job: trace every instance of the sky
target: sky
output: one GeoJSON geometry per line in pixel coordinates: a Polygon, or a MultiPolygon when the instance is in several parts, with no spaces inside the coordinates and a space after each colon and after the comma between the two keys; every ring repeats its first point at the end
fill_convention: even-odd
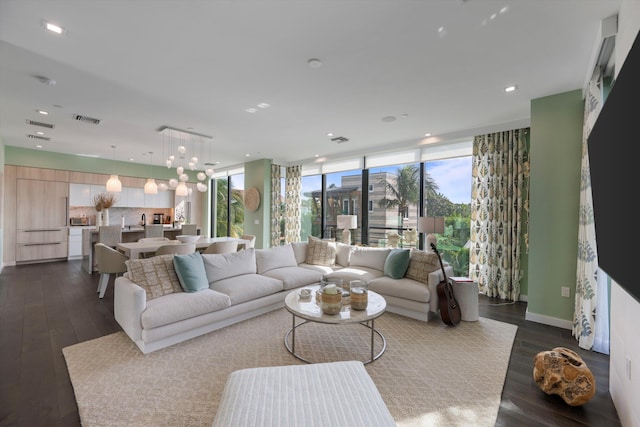
{"type": "MultiPolygon", "coordinates": [[[[457,158],[426,162],[425,167],[427,172],[437,183],[439,188],[439,192],[448,198],[453,203],[471,203],[472,161],[472,156],[457,158]]],[[[319,174],[312,179],[307,178],[303,179],[303,185],[302,192],[307,193],[314,190],[319,190],[321,183],[319,174]]],[[[353,175],[354,171],[347,172],[336,173],[327,175],[327,185],[335,184],[337,186],[341,186],[341,176],[353,175]]],[[[401,166],[388,166],[390,167],[372,168],[370,172],[378,172],[385,171],[394,173],[401,166]]],[[[360,170],[356,172],[360,175],[360,170]]]]}

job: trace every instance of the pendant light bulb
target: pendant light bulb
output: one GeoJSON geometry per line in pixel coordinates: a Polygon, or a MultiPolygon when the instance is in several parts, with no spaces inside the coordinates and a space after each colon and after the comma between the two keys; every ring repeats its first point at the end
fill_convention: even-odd
{"type": "Polygon", "coordinates": [[[206,177],[205,173],[201,172],[198,172],[197,174],[197,178],[199,181],[203,181],[206,177]]]}
{"type": "Polygon", "coordinates": [[[168,159],[165,163],[166,163],[166,167],[170,169],[172,166],[172,160],[168,159]]]}
{"type": "Polygon", "coordinates": [[[186,151],[186,147],[184,145],[180,145],[179,147],[178,145],[178,151],[180,154],[184,154],[186,151]]]}
{"type": "Polygon", "coordinates": [[[214,174],[214,169],[212,168],[208,168],[205,170],[205,174],[210,177],[214,174]]]}
{"type": "Polygon", "coordinates": [[[147,181],[144,186],[144,193],[147,194],[157,194],[158,192],[158,186],[155,182],[155,179],[152,178],[148,178],[147,181]]]}
{"type": "Polygon", "coordinates": [[[189,176],[188,175],[183,173],[179,176],[179,180],[182,182],[187,182],[189,180],[189,176]]]}
{"type": "Polygon", "coordinates": [[[201,192],[206,192],[208,188],[207,185],[201,182],[198,182],[196,185],[198,191],[201,192]]]}
{"type": "Polygon", "coordinates": [[[169,158],[169,159],[172,163],[175,159],[175,156],[174,155],[170,155],[169,158]]]}
{"type": "Polygon", "coordinates": [[[192,171],[196,169],[196,164],[193,162],[189,162],[189,164],[188,164],[191,171],[192,169],[192,171]]]}
{"type": "Polygon", "coordinates": [[[169,180],[169,184],[170,188],[174,188],[175,189],[178,185],[178,181],[175,179],[173,178],[169,180]]]}
{"type": "Polygon", "coordinates": [[[158,184],[157,189],[158,187],[158,191],[165,192],[168,190],[168,185],[166,183],[162,182],[163,183],[158,184]]]}
{"type": "Polygon", "coordinates": [[[178,166],[176,169],[176,172],[178,176],[182,175],[184,172],[184,168],[182,166],[178,166]]]}
{"type": "Polygon", "coordinates": [[[191,158],[191,162],[195,164],[199,163],[198,162],[198,157],[195,157],[195,156],[191,158]]]}

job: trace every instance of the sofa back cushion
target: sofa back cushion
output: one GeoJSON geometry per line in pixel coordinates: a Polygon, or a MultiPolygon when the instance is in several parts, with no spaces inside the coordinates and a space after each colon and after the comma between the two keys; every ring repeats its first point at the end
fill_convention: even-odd
{"type": "Polygon", "coordinates": [[[294,242],[291,244],[293,249],[297,264],[305,263],[307,250],[308,242],[294,242]]]}
{"type": "Polygon", "coordinates": [[[309,235],[308,241],[306,259],[306,264],[331,266],[335,264],[336,250],[336,246],[335,242],[323,240],[310,236],[309,235]]]}
{"type": "Polygon", "coordinates": [[[249,248],[240,251],[222,254],[203,254],[202,256],[208,281],[211,283],[228,278],[246,274],[255,274],[257,270],[256,265],[255,248],[249,248]]]}
{"type": "Polygon", "coordinates": [[[440,266],[438,256],[435,252],[427,252],[412,248],[410,252],[410,256],[409,265],[406,272],[405,277],[411,279],[419,281],[428,284],[428,277],[430,272],[440,269],[440,266]]]}
{"type": "Polygon", "coordinates": [[[296,259],[293,248],[291,244],[285,244],[287,245],[277,246],[265,249],[257,249],[255,252],[256,256],[257,272],[259,275],[273,269],[285,267],[296,267],[297,265],[296,259]]]}
{"type": "Polygon", "coordinates": [[[349,266],[357,266],[366,267],[382,271],[384,271],[384,265],[387,257],[391,250],[390,248],[363,247],[359,246],[355,246],[352,251],[349,263],[349,266]]]}
{"type": "Polygon", "coordinates": [[[336,245],[336,258],[335,263],[343,267],[349,266],[351,255],[353,251],[354,246],[353,246],[339,242],[336,245]]]}
{"type": "Polygon", "coordinates": [[[173,261],[174,254],[167,254],[144,259],[133,259],[125,261],[128,270],[127,273],[129,279],[144,289],[146,294],[146,299],[150,300],[165,295],[177,292],[183,292],[175,271],[173,261]]]}

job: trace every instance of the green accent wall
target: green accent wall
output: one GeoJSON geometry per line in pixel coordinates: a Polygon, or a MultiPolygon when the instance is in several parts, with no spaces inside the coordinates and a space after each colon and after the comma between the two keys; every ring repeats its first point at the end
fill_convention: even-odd
{"type": "Polygon", "coordinates": [[[244,226],[244,234],[256,235],[255,248],[266,248],[270,247],[270,217],[271,195],[271,165],[272,161],[268,159],[261,159],[244,164],[245,184],[245,191],[252,187],[256,187],[260,194],[260,207],[254,212],[250,212],[245,209],[244,226]]]}
{"type": "Polygon", "coordinates": [[[528,275],[528,312],[571,322],[573,317],[576,280],[578,221],[584,102],[581,89],[531,100],[531,139],[530,160],[531,164],[528,275]],[[570,298],[561,297],[561,287],[570,287],[570,298]]]}
{"type": "MultiPolygon", "coordinates": [[[[3,164],[40,168],[52,169],[101,174],[113,174],[114,172],[120,176],[147,178],[151,175],[156,179],[166,179],[177,178],[174,168],[170,169],[163,167],[146,164],[117,161],[106,159],[64,154],[38,150],[28,149],[12,146],[5,146],[5,158],[3,164]]],[[[197,182],[196,171],[185,171],[189,176],[189,182],[197,182]]]]}

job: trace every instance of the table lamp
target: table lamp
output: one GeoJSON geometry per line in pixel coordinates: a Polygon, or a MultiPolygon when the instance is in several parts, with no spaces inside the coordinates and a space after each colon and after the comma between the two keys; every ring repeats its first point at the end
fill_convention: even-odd
{"type": "Polygon", "coordinates": [[[433,243],[437,248],[437,238],[434,233],[440,234],[444,232],[444,217],[419,217],[418,222],[418,232],[421,233],[427,234],[426,241],[426,245],[425,250],[429,251],[432,250],[431,243],[433,243]]]}
{"type": "Polygon", "coordinates": [[[347,244],[351,244],[351,234],[350,229],[357,229],[357,215],[337,215],[337,229],[343,229],[343,243],[347,244]]]}

